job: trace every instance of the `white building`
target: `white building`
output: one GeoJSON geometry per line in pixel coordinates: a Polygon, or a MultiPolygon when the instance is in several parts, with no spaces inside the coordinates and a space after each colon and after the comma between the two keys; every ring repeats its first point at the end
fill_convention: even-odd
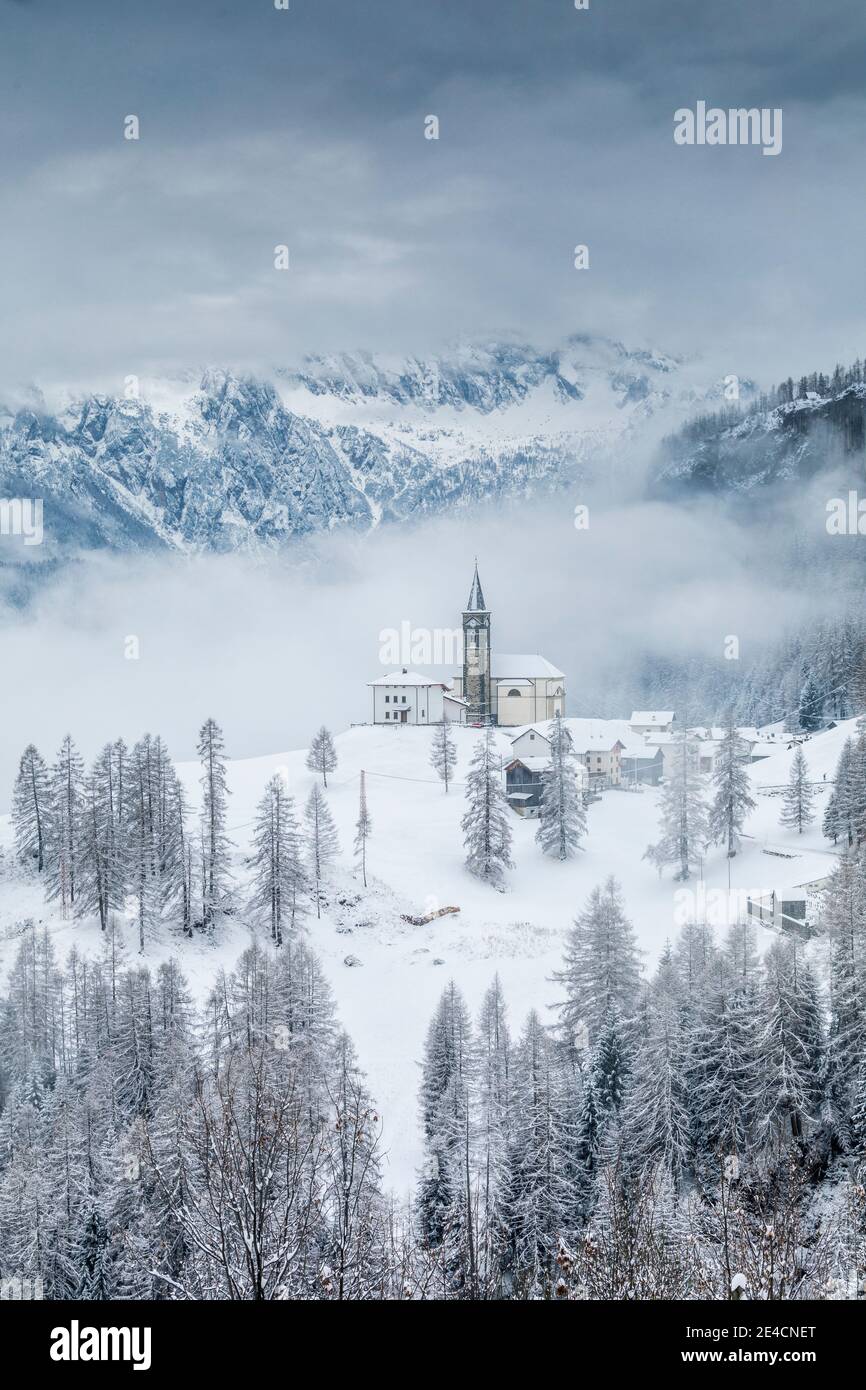
{"type": "Polygon", "coordinates": [[[485,602],[476,566],[467,608],[463,614],[464,651],[462,668],[453,675],[454,693],[468,700],[468,722],[510,727],[548,720],[565,711],[565,676],[559,669],[539,654],[504,654],[492,650],[492,615],[485,602]]]}
{"type": "Polygon", "coordinates": [[[420,725],[435,724],[444,721],[466,723],[466,703],[453,692],[446,684],[403,668],[369,683],[373,696],[373,723],[389,725],[405,724],[420,725]]]}
{"type": "MultiPolygon", "coordinates": [[[[563,721],[574,752],[583,764],[590,787],[619,786],[622,778],[621,753],[625,745],[634,741],[625,720],[597,720],[585,718],[568,718],[563,721]]],[[[512,740],[512,757],[523,759],[538,756],[549,757],[551,720],[522,729],[512,740]]]]}
{"type": "Polygon", "coordinates": [[[633,711],[628,722],[631,732],[638,737],[659,733],[672,733],[676,717],[674,711],[633,711]]]}

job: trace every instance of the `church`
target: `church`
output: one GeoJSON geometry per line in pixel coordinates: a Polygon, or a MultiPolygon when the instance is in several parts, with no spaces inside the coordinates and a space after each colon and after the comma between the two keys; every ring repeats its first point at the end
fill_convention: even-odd
{"type": "Polygon", "coordinates": [[[565,710],[565,675],[539,654],[521,655],[503,654],[492,650],[492,615],[486,605],[476,564],[468,602],[462,618],[462,665],[446,679],[430,679],[404,667],[369,683],[373,696],[373,724],[431,724],[442,720],[479,725],[517,727],[548,721],[565,710]]]}
{"type": "Polygon", "coordinates": [[[467,723],[514,727],[545,721],[565,712],[565,678],[563,673],[539,654],[518,655],[500,653],[492,648],[492,615],[486,604],[476,563],[467,607],[463,614],[463,666],[453,677],[453,693],[467,702],[467,723]]]}

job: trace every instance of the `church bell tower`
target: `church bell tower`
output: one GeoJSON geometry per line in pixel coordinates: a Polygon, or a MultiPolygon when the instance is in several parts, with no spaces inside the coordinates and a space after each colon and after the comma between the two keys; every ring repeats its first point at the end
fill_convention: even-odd
{"type": "Polygon", "coordinates": [[[468,705],[467,717],[470,723],[491,724],[495,722],[491,702],[491,615],[486,607],[480,583],[476,561],[475,570],[467,608],[463,614],[463,696],[468,705]]]}

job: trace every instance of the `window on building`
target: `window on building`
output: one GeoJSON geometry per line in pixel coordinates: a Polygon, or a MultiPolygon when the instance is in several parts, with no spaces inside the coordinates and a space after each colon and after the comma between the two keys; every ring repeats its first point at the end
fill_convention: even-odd
{"type": "Polygon", "coordinates": [[[387,705],[390,701],[390,697],[387,695],[385,695],[385,702],[387,705]]]}
{"type": "Polygon", "coordinates": [[[390,719],[390,712],[386,710],[385,715],[385,719],[388,720],[390,719]]]}
{"type": "Polygon", "coordinates": [[[508,691],[508,698],[515,697],[520,697],[520,691],[515,688],[508,691]]]}

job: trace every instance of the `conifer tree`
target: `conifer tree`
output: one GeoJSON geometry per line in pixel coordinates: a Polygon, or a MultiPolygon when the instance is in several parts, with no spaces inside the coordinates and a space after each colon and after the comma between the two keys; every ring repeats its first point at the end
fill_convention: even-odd
{"type": "Polygon", "coordinates": [[[361,769],[360,776],[359,801],[359,813],[356,825],[356,834],[354,844],[355,855],[360,862],[364,887],[367,888],[366,863],[366,850],[367,842],[372,830],[372,820],[369,814],[366,797],[365,772],[361,769]]]}
{"type": "Polygon", "coordinates": [[[301,855],[299,830],[294,810],[294,800],[288,793],[283,777],[276,775],[269,780],[258,807],[252,840],[253,891],[251,902],[254,911],[262,916],[267,923],[272,940],[276,946],[282,945],[285,931],[293,932],[301,909],[299,898],[306,886],[307,878],[301,855]]]}
{"type": "Polygon", "coordinates": [[[314,737],[307,754],[306,765],[309,770],[321,773],[324,787],[327,788],[327,774],[334,771],[337,766],[337,756],[332,737],[328,729],[323,725],[314,737]]]}
{"type": "Polygon", "coordinates": [[[574,1047],[582,1038],[594,1043],[605,1020],[614,1010],[625,1020],[632,1018],[637,1005],[640,976],[640,961],[633,929],[625,914],[620,886],[612,876],[603,885],[594,888],[586,905],[575,921],[566,939],[563,969],[554,973],[552,979],[564,987],[566,998],[554,1006],[559,1012],[559,1034],[567,1047],[574,1047]]]}
{"type": "Polygon", "coordinates": [[[561,716],[557,715],[550,730],[550,748],[551,766],[544,774],[542,795],[536,839],[545,853],[562,860],[570,859],[581,846],[581,840],[586,832],[586,813],[577,779],[577,762],[570,734],[561,716]]]}
{"type": "Polygon", "coordinates": [[[203,790],[201,820],[201,880],[203,919],[203,927],[209,931],[213,930],[217,916],[229,906],[229,859],[231,846],[226,831],[228,789],[223,732],[213,719],[207,719],[199,733],[198,752],[202,768],[201,785],[203,790]]]}
{"type": "Polygon", "coordinates": [[[813,808],[814,794],[809,782],[808,766],[802,748],[799,744],[795,750],[789,777],[789,783],[783,795],[783,805],[780,820],[781,825],[797,830],[800,835],[815,820],[813,808]]]}
{"type": "Polygon", "coordinates": [[[13,791],[12,814],[17,856],[22,862],[35,864],[37,872],[41,874],[45,868],[48,849],[50,784],[48,770],[43,759],[34,745],[29,744],[22,755],[13,791]]]}
{"type": "Polygon", "coordinates": [[[497,888],[503,887],[505,869],[513,867],[511,856],[511,831],[507,819],[508,815],[492,730],[488,729],[478,741],[472,759],[466,785],[466,809],[462,821],[467,868],[475,875],[497,888]]]}
{"type": "Polygon", "coordinates": [[[434,726],[431,748],[430,762],[437,775],[443,782],[446,795],[453,778],[453,771],[457,762],[457,752],[453,734],[448,721],[444,719],[434,726]]]}
{"type": "Polygon", "coordinates": [[[675,879],[685,881],[700,861],[709,839],[706,808],[698,771],[697,759],[689,745],[687,735],[684,730],[676,742],[677,753],[670,776],[666,778],[661,795],[661,809],[660,840],[648,848],[644,857],[655,863],[660,873],[666,864],[674,864],[677,868],[675,879]]]}
{"type": "Polygon", "coordinates": [[[714,793],[708,816],[708,835],[712,843],[724,843],[728,859],[735,857],[739,844],[739,836],[748,813],[755,809],[755,802],[750,793],[750,780],[746,765],[740,754],[741,741],[733,720],[729,719],[720,748],[713,777],[714,793]]]}
{"type": "Polygon", "coordinates": [[[417,1192],[417,1210],[422,1241],[433,1250],[441,1250],[443,1278],[449,1290],[472,1288],[477,1278],[470,1145],[470,1091],[473,1069],[472,1026],[464,999],[452,981],[445,989],[428,1031],[423,1057],[420,1102],[424,1147],[424,1159],[417,1192]]]}
{"type": "Polygon", "coordinates": [[[321,918],[321,900],[320,885],[338,852],[337,834],[331,814],[323,793],[317,784],[311,789],[305,808],[305,819],[307,831],[307,846],[311,877],[314,883],[317,912],[317,917],[321,918]]]}
{"type": "Polygon", "coordinates": [[[51,771],[50,788],[50,831],[51,853],[48,865],[48,895],[50,899],[59,899],[63,916],[74,906],[79,888],[80,858],[79,832],[83,777],[83,763],[71,737],[67,735],[64,739],[55,764],[51,771]]]}

